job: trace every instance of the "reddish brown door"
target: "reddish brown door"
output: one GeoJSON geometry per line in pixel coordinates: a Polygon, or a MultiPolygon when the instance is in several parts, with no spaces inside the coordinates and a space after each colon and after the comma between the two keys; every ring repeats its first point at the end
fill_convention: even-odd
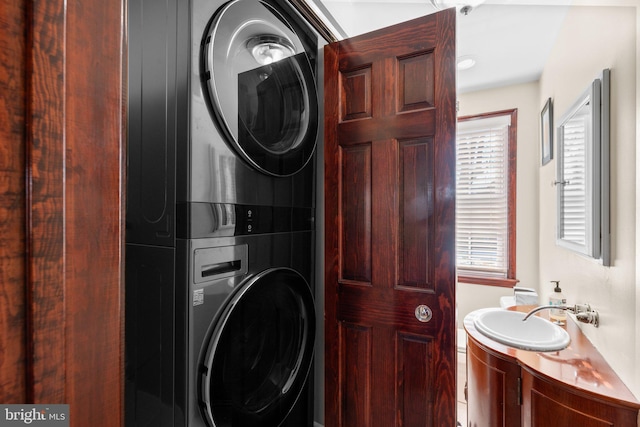
{"type": "Polygon", "coordinates": [[[325,192],[326,208],[325,321],[325,427],[456,426],[455,293],[454,215],[455,201],[455,10],[448,10],[402,24],[325,46],[325,192]],[[421,314],[432,317],[427,321],[418,320],[421,314]]]}

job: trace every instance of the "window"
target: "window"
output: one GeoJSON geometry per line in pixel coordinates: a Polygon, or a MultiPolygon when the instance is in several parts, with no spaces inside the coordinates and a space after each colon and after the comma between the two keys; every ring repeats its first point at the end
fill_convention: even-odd
{"type": "Polygon", "coordinates": [[[458,279],[459,282],[511,287],[517,283],[515,276],[515,241],[516,151],[517,109],[458,118],[457,144],[456,235],[456,244],[458,279]]]}

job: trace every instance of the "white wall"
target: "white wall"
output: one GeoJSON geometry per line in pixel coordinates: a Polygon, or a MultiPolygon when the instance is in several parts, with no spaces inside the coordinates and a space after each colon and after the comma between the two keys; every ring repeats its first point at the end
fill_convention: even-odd
{"type": "MultiPolygon", "coordinates": [[[[569,303],[589,302],[601,313],[601,328],[585,325],[581,328],[635,395],[640,397],[640,328],[640,281],[635,271],[640,271],[636,224],[640,224],[636,194],[640,192],[640,177],[635,173],[640,162],[640,152],[635,152],[639,139],[636,127],[640,120],[640,88],[635,85],[640,80],[639,59],[640,33],[637,28],[640,17],[640,7],[571,7],[539,82],[459,95],[460,116],[509,108],[518,108],[517,275],[521,285],[538,288],[543,303],[551,292],[549,281],[559,280],[569,303]],[[541,167],[539,117],[547,97],[553,98],[555,124],[587,86],[605,67],[612,70],[611,191],[611,206],[613,267],[603,267],[600,262],[573,253],[556,245],[556,193],[552,183],[555,179],[556,161],[541,167]]],[[[512,294],[510,290],[476,285],[458,284],[458,322],[468,313],[477,308],[497,305],[500,296],[512,294]]]]}
{"type": "MultiPolygon", "coordinates": [[[[516,234],[517,238],[516,253],[516,278],[520,280],[519,285],[539,289],[538,264],[538,205],[538,170],[540,162],[538,131],[540,110],[539,105],[539,87],[537,81],[495,89],[462,94],[458,95],[459,106],[458,117],[517,108],[517,159],[516,234]]],[[[457,289],[458,325],[462,325],[462,321],[468,313],[478,308],[498,306],[500,297],[513,294],[512,289],[471,284],[459,283],[457,289]]]]}
{"type": "MultiPolygon", "coordinates": [[[[636,222],[635,245],[636,269],[635,283],[636,293],[636,335],[640,330],[640,213],[640,173],[635,172],[636,194],[635,214],[636,222]]],[[[636,91],[636,109],[635,113],[636,133],[635,138],[637,147],[640,142],[640,57],[640,0],[636,0],[636,44],[635,48],[636,52],[636,91]]],[[[636,397],[640,397],[640,368],[636,368],[635,382],[632,386],[632,390],[636,393],[636,397]]],[[[636,339],[636,367],[640,367],[640,339],[636,339]]],[[[636,150],[636,171],[640,171],[640,150],[636,150]]],[[[640,416],[637,424],[640,426],[640,416]]]]}
{"type": "MultiPolygon", "coordinates": [[[[636,116],[636,9],[629,7],[574,7],[569,10],[562,30],[546,64],[540,83],[539,109],[548,97],[553,98],[555,124],[603,68],[612,69],[611,152],[611,214],[613,267],[603,267],[599,261],[587,258],[557,246],[555,242],[556,218],[556,191],[551,185],[556,175],[556,160],[541,168],[539,174],[539,199],[540,203],[539,244],[540,281],[559,280],[569,303],[589,302],[600,312],[601,328],[584,325],[582,329],[614,369],[636,395],[640,396],[637,367],[640,359],[636,352],[636,258],[636,116]]],[[[545,297],[551,292],[545,288],[545,297]]]]}

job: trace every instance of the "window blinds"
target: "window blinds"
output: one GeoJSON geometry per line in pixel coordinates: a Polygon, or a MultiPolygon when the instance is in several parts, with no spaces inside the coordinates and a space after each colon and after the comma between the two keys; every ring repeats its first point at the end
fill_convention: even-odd
{"type": "Polygon", "coordinates": [[[457,151],[456,236],[457,266],[459,275],[502,278],[506,278],[508,271],[508,189],[509,177],[508,164],[510,115],[460,121],[457,130],[457,151]]]}

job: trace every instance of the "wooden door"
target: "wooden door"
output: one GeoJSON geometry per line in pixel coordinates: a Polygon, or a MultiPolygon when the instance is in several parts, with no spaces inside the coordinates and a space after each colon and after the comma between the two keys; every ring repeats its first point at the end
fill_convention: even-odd
{"type": "Polygon", "coordinates": [[[325,257],[325,427],[456,426],[455,270],[454,236],[455,186],[455,10],[451,9],[361,36],[325,46],[325,257]],[[432,314],[429,321],[418,321],[421,306],[428,307],[423,314],[432,314]]]}

